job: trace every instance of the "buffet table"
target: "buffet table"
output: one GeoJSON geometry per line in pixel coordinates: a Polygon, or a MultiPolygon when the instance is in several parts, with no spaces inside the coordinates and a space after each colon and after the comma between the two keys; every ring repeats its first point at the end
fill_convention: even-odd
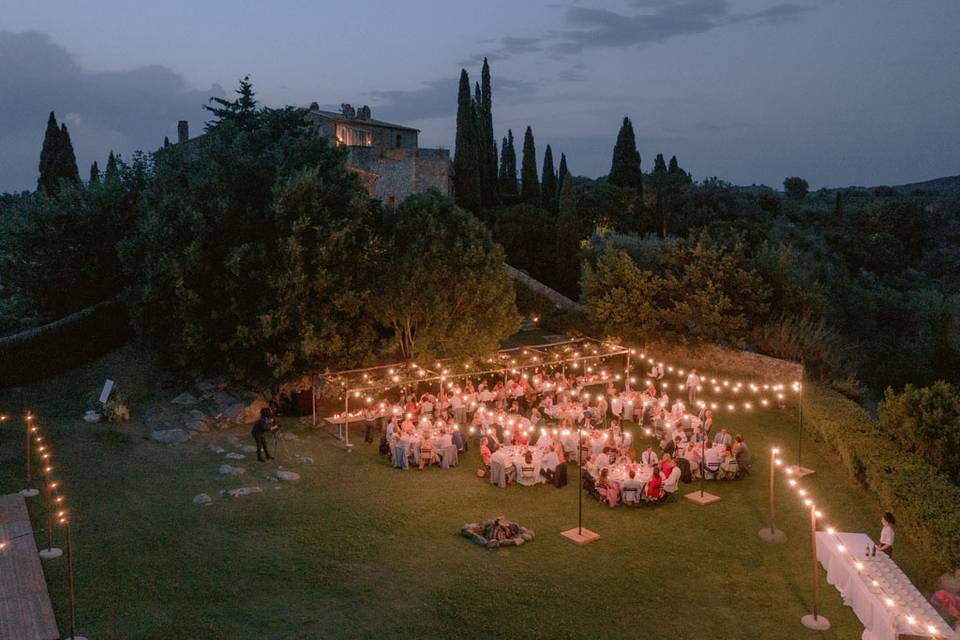
{"type": "Polygon", "coordinates": [[[862,533],[839,533],[816,532],[817,557],[827,572],[827,582],[838,589],[846,605],[852,608],[864,626],[862,640],[896,640],[900,638],[943,638],[956,640],[956,635],[891,558],[879,551],[874,556],[866,557],[866,549],[874,545],[870,537],[862,533]]]}

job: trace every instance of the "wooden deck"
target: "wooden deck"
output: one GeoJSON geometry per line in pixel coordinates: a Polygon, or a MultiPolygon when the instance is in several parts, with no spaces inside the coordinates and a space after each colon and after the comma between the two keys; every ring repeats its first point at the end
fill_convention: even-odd
{"type": "Polygon", "coordinates": [[[24,498],[18,494],[0,495],[0,540],[7,543],[5,548],[0,551],[0,640],[55,640],[60,638],[47,587],[24,498]]]}

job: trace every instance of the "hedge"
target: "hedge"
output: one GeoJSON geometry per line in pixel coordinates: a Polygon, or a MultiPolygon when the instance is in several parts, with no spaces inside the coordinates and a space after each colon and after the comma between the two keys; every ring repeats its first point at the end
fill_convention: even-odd
{"type": "Polygon", "coordinates": [[[952,571],[960,564],[960,489],[920,455],[903,450],[889,437],[864,409],[835,391],[808,384],[804,405],[805,421],[819,437],[835,449],[852,478],[875,494],[882,505],[897,515],[898,527],[906,533],[919,551],[925,564],[923,568],[930,576],[952,571]]]}
{"type": "Polygon", "coordinates": [[[108,300],[51,323],[0,338],[0,388],[24,384],[56,374],[101,355],[127,341],[131,335],[128,320],[123,304],[116,300],[108,300]]]}

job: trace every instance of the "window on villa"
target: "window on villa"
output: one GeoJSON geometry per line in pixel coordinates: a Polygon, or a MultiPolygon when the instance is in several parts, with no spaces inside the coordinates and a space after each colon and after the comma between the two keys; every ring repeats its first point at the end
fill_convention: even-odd
{"type": "Polygon", "coordinates": [[[344,146],[352,146],[373,147],[372,133],[370,130],[346,126],[347,125],[337,125],[337,143],[344,146]]]}

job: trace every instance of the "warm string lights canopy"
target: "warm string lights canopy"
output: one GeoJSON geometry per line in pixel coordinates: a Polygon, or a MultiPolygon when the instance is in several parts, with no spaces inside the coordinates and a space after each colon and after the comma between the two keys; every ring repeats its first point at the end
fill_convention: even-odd
{"type": "Polygon", "coordinates": [[[881,596],[884,603],[896,617],[900,618],[917,631],[916,635],[925,634],[935,638],[940,635],[938,623],[942,624],[942,620],[922,620],[907,612],[902,603],[897,602],[897,596],[885,589],[870,565],[854,558],[840,538],[835,527],[827,523],[825,514],[817,508],[816,503],[810,491],[803,487],[800,479],[796,475],[793,468],[784,466],[783,462],[779,455],[781,451],[777,448],[773,448],[774,460],[775,467],[783,470],[787,478],[788,485],[795,493],[805,508],[812,511],[818,523],[823,527],[823,531],[831,538],[831,542],[839,553],[848,556],[851,560],[858,574],[866,577],[881,596]]]}

